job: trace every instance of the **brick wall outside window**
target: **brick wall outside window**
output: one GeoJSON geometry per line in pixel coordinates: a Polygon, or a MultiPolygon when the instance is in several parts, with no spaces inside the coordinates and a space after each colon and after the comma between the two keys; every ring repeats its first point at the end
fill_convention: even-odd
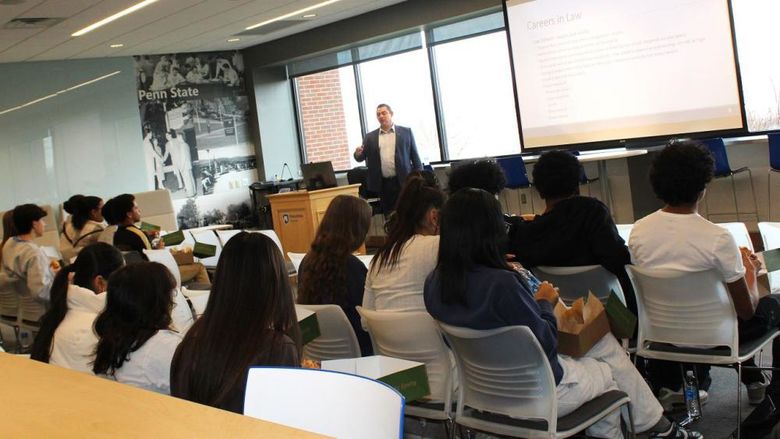
{"type": "Polygon", "coordinates": [[[334,170],[345,170],[350,168],[350,147],[348,139],[343,104],[339,71],[336,69],[297,78],[299,103],[308,162],[332,161],[334,170]]]}

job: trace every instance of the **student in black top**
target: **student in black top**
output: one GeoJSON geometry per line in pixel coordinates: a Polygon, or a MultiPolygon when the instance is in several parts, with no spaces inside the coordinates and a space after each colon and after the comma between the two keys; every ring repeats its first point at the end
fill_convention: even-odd
{"type": "Polygon", "coordinates": [[[273,366],[294,367],[300,365],[300,334],[283,256],[274,242],[263,234],[242,232],[230,239],[221,253],[205,312],[191,327],[176,350],[171,366],[171,394],[191,401],[242,414],[248,370],[253,366],[273,366]]]}
{"type": "Polygon", "coordinates": [[[629,251],[618,231],[607,207],[597,199],[579,195],[579,180],[581,165],[575,156],[569,152],[560,150],[543,153],[533,168],[533,182],[540,196],[546,202],[545,212],[531,221],[525,221],[518,217],[511,217],[509,231],[509,253],[515,255],[517,261],[527,267],[545,266],[564,266],[601,265],[617,276],[625,295],[628,307],[636,314],[636,303],[632,286],[623,267],[631,262],[629,251]]]}
{"type": "Polygon", "coordinates": [[[309,251],[301,263],[298,278],[298,304],[336,304],[342,307],[356,334],[363,356],[372,355],[373,351],[369,334],[362,328],[360,318],[355,307],[362,304],[367,268],[353,253],[364,243],[371,221],[371,208],[364,200],[353,196],[341,195],[332,200],[320,224],[315,238],[309,251]]]}
{"type": "Polygon", "coordinates": [[[153,249],[149,239],[144,232],[134,225],[141,220],[141,213],[140,209],[135,201],[135,197],[130,194],[123,194],[116,197],[111,200],[111,208],[116,215],[116,219],[118,222],[118,228],[114,234],[113,243],[117,248],[123,251],[134,251],[141,252],[145,249],[153,249]]]}

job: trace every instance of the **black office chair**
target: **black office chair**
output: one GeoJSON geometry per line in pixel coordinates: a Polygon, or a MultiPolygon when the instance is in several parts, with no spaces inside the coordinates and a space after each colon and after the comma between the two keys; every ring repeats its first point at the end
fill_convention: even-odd
{"type": "Polygon", "coordinates": [[[368,190],[367,186],[368,168],[364,166],[360,166],[347,171],[347,180],[349,184],[360,184],[359,192],[359,196],[364,199],[367,200],[372,209],[372,215],[376,215],[382,213],[381,203],[379,202],[379,198],[377,194],[368,190]]]}

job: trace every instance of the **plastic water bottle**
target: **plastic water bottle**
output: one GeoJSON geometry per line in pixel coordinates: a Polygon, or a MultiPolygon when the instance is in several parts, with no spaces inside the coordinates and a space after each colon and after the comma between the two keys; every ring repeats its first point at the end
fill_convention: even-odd
{"type": "Polygon", "coordinates": [[[699,388],[698,381],[692,370],[687,370],[684,379],[684,397],[688,415],[687,419],[685,420],[685,424],[687,424],[701,419],[701,408],[699,396],[699,388]]]}

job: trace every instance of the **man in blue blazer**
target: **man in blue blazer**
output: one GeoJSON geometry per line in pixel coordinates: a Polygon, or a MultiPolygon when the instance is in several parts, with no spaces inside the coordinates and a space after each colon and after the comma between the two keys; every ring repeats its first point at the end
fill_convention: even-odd
{"type": "Polygon", "coordinates": [[[394,125],[392,120],[393,112],[388,104],[380,104],[376,110],[377,119],[380,124],[380,128],[365,135],[362,145],[355,150],[354,157],[358,162],[366,161],[368,171],[367,186],[368,190],[379,194],[383,212],[386,216],[393,211],[402,185],[409,173],[415,170],[422,170],[422,164],[417,149],[413,134],[410,128],[394,125]]]}

